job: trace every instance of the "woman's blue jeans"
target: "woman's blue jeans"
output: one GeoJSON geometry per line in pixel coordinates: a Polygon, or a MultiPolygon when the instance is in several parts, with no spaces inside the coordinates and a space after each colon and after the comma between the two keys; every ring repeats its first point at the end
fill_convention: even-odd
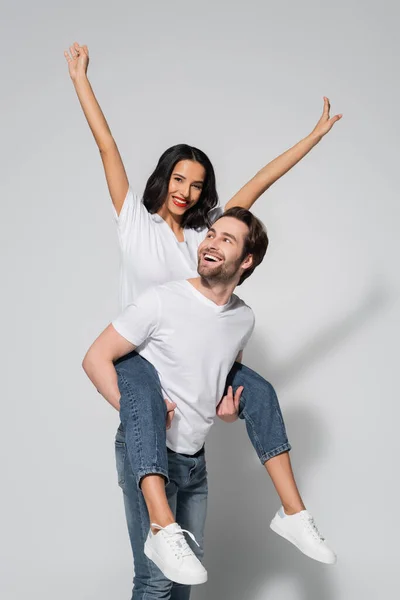
{"type": "MultiPolygon", "coordinates": [[[[189,506],[187,521],[192,521],[201,542],[200,558],[203,550],[202,543],[207,492],[205,462],[202,475],[198,477],[197,468],[203,469],[201,460],[194,469],[193,460],[184,455],[168,453],[166,445],[166,407],[156,369],[135,351],[115,362],[121,396],[120,403],[120,416],[121,424],[116,439],[116,455],[120,486],[122,469],[121,456],[124,455],[124,481],[129,480],[130,485],[124,484],[124,501],[135,564],[135,574],[133,598],[151,600],[161,598],[172,600],[188,600],[190,592],[189,586],[178,586],[161,578],[159,573],[155,576],[153,567],[143,553],[144,540],[149,527],[148,517],[139,483],[143,476],[153,473],[163,475],[167,482],[167,495],[174,513],[178,515],[185,495],[179,493],[181,484],[177,480],[177,472],[184,473],[190,462],[194,483],[190,491],[204,501],[196,509],[202,517],[196,521],[189,516],[192,510],[189,506]],[[132,515],[138,518],[141,535],[135,534],[132,525],[132,515]],[[139,578],[137,566],[142,574],[139,578]],[[174,494],[168,495],[172,489],[174,494]]],[[[249,438],[262,464],[271,458],[290,449],[278,400],[273,386],[252,370],[239,363],[235,363],[228,376],[226,386],[232,385],[234,393],[240,385],[244,388],[240,398],[239,418],[245,421],[249,438]]],[[[179,523],[183,528],[188,529],[183,523],[179,523]]]]}

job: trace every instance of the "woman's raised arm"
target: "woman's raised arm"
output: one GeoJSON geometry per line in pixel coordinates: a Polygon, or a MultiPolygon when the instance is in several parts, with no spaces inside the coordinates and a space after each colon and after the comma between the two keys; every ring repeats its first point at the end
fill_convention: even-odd
{"type": "Polygon", "coordinates": [[[324,97],[324,107],[322,115],[312,132],[294,146],[273,160],[264,167],[246,184],[237,192],[225,206],[225,210],[232,207],[239,206],[249,210],[257,199],[274,183],[285,174],[305,156],[330,130],[333,126],[342,117],[342,113],[330,118],[330,104],[328,98],[324,97]]]}
{"type": "Polygon", "coordinates": [[[80,46],[76,41],[64,55],[68,63],[69,73],[85,116],[100,152],[109,191],[112,201],[117,212],[119,215],[128,190],[129,183],[119,151],[106,120],[97,101],[87,76],[87,72],[89,61],[89,52],[87,46],[80,46]]]}

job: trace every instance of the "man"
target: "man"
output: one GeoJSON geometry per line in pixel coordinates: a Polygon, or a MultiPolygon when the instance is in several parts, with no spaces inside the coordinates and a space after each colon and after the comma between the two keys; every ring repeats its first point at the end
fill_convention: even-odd
{"type": "MultiPolygon", "coordinates": [[[[161,285],[143,294],[136,303],[131,305],[102,333],[89,350],[83,362],[84,369],[101,394],[118,410],[122,412],[124,395],[129,396],[129,385],[120,369],[118,380],[114,362],[135,349],[156,368],[164,391],[177,410],[165,440],[165,427],[152,411],[155,407],[147,406],[145,414],[133,415],[137,451],[131,469],[130,482],[125,480],[124,432],[120,429],[115,443],[120,445],[119,465],[120,483],[126,494],[136,494],[137,510],[132,511],[131,527],[138,546],[134,550],[136,580],[142,581],[142,597],[149,592],[149,586],[166,590],[170,580],[183,585],[199,584],[207,580],[207,572],[201,564],[203,531],[206,511],[207,487],[204,453],[204,440],[216,414],[229,421],[236,419],[241,390],[237,391],[234,399],[230,388],[222,400],[226,378],[234,362],[239,359],[254,327],[254,317],[250,308],[233,293],[236,285],[251,274],[264,257],[268,244],[267,235],[260,221],[244,208],[232,208],[216,221],[198,250],[198,278],[161,285]],[[163,575],[151,568],[145,556],[155,563],[163,575]],[[195,544],[188,545],[184,536],[185,530],[195,544]],[[169,450],[167,461],[165,457],[165,442],[169,450]]],[[[189,598],[189,592],[187,588],[178,598],[189,598]]],[[[334,553],[326,546],[327,554],[334,553]]]]}

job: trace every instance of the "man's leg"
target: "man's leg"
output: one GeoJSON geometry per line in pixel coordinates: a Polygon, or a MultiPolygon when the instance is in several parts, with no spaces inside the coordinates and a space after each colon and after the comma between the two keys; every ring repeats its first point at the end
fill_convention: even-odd
{"type": "MultiPolygon", "coordinates": [[[[178,488],[176,506],[176,520],[182,528],[191,532],[195,537],[197,544],[188,537],[187,541],[199,560],[202,560],[204,553],[204,531],[207,509],[208,490],[206,464],[204,450],[199,456],[189,457],[169,452],[169,463],[171,483],[175,483],[178,488]]],[[[191,587],[174,583],[171,592],[171,600],[189,600],[191,587]]]]}
{"type": "Polygon", "coordinates": [[[247,432],[261,462],[265,467],[273,482],[282,504],[282,508],[278,511],[271,524],[272,529],[293,543],[303,552],[312,558],[323,562],[332,563],[336,561],[334,553],[328,546],[318,531],[312,517],[305,507],[297,487],[293,473],[289,456],[290,445],[288,440],[282,415],[277,397],[272,385],[255,372],[244,365],[236,362],[228,376],[227,385],[232,385],[234,393],[239,386],[244,387],[240,401],[239,418],[245,420],[247,432]]]}

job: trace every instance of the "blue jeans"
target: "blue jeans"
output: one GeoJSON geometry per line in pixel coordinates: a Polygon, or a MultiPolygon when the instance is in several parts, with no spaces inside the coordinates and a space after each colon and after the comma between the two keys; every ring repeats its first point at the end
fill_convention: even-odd
{"type": "MultiPolygon", "coordinates": [[[[125,506],[137,506],[136,496],[143,501],[139,487],[140,480],[144,475],[153,473],[163,475],[167,482],[167,488],[173,480],[170,474],[170,454],[166,447],[166,408],[157,372],[153,366],[135,351],[115,362],[121,396],[120,403],[120,417],[124,434],[125,462],[131,470],[131,484],[136,483],[136,490],[132,484],[124,490],[125,506]]],[[[245,421],[250,440],[262,464],[271,458],[290,449],[281,412],[276,394],[271,384],[249,368],[239,363],[235,363],[228,376],[226,386],[232,385],[234,393],[239,386],[244,387],[241,397],[239,411],[239,418],[245,421]]],[[[144,539],[138,535],[136,543],[136,534],[130,534],[135,565],[145,559],[143,552],[144,539]]],[[[154,598],[170,598],[174,600],[181,600],[189,598],[190,589],[185,588],[186,596],[172,595],[146,596],[146,600],[154,598]]],[[[141,599],[138,590],[139,580],[135,577],[134,596],[141,599]]],[[[151,587],[152,573],[147,569],[146,585],[151,587]]],[[[126,508],[128,527],[132,519],[132,510],[126,508]]],[[[179,491],[177,501],[177,514],[179,517],[179,491]]],[[[177,518],[177,522],[184,528],[191,530],[181,522],[177,518]]],[[[173,585],[171,594],[177,593],[173,585]]],[[[141,512],[147,513],[145,505],[141,512]]],[[[145,586],[141,581],[139,590],[145,586]]],[[[148,532],[148,516],[146,524],[148,532]]]]}
{"type": "MultiPolygon", "coordinates": [[[[120,425],[115,438],[115,447],[118,482],[123,491],[125,510],[129,534],[134,557],[135,574],[132,600],[154,600],[159,599],[188,600],[190,595],[190,586],[174,583],[165,577],[158,568],[144,553],[144,543],[150,527],[149,517],[143,495],[137,484],[137,478],[132,469],[127,454],[127,448],[123,426],[120,425]]],[[[204,448],[199,454],[193,457],[168,451],[168,473],[169,481],[165,488],[169,504],[177,522],[184,528],[193,533],[199,545],[198,547],[188,536],[187,540],[197,557],[201,560],[203,556],[203,543],[208,491],[204,448]]]]}

